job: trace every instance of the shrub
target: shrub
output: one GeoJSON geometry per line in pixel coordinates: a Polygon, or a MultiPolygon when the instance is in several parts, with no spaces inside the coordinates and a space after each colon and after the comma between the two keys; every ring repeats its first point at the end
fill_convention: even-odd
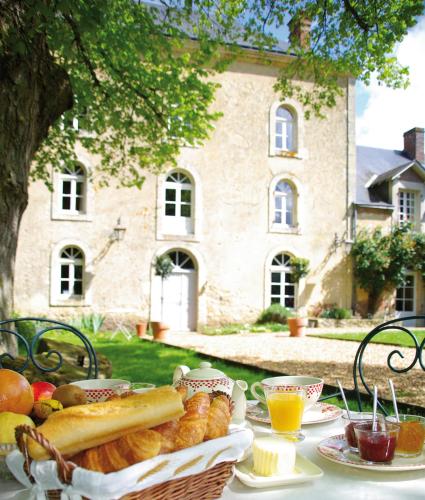
{"type": "Polygon", "coordinates": [[[326,309],[321,313],[320,317],[324,318],[335,319],[349,319],[352,317],[352,313],[349,309],[334,307],[326,309]]]}
{"type": "Polygon", "coordinates": [[[86,330],[97,334],[104,322],[106,316],[96,313],[90,313],[92,314],[83,315],[77,318],[75,318],[71,321],[71,325],[80,330],[86,330]]]}
{"type": "Polygon", "coordinates": [[[269,307],[262,312],[257,320],[257,324],[270,323],[276,323],[287,324],[287,318],[292,316],[292,312],[280,304],[275,303],[270,305],[269,307]]]}

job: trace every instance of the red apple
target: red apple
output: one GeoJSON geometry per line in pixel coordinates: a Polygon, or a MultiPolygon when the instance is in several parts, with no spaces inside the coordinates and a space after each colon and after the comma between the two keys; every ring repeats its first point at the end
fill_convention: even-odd
{"type": "Polygon", "coordinates": [[[53,392],[56,390],[56,386],[48,382],[47,382],[39,381],[41,382],[36,382],[32,384],[31,385],[33,391],[34,397],[34,401],[36,401],[46,399],[51,399],[52,397],[53,392]]]}

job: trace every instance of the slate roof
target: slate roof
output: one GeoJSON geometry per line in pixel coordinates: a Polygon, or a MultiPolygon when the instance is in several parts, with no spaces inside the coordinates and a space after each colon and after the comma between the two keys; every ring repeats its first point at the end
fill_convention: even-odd
{"type": "Polygon", "coordinates": [[[357,146],[356,151],[357,155],[356,166],[356,181],[357,185],[356,192],[356,204],[390,209],[394,206],[385,200],[373,189],[368,189],[366,186],[369,181],[370,187],[376,186],[388,180],[411,164],[417,163],[407,157],[402,151],[392,150],[362,146],[357,146]]]}

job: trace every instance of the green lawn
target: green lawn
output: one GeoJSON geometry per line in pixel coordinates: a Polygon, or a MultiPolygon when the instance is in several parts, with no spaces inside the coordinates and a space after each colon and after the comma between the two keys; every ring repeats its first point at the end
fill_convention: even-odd
{"type": "MultiPolygon", "coordinates": [[[[370,341],[375,343],[388,344],[405,347],[414,347],[414,342],[410,336],[400,331],[389,330],[378,334],[370,341]]],[[[366,337],[367,333],[328,333],[324,334],[311,335],[315,337],[334,339],[349,341],[361,342],[366,337]]],[[[413,332],[420,344],[425,337],[425,330],[417,330],[413,332]]]]}

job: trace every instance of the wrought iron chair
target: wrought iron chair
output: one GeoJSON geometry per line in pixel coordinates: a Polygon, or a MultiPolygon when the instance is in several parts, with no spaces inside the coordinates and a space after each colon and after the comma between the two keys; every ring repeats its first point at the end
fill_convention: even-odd
{"type": "MultiPolygon", "coordinates": [[[[374,328],[363,340],[357,350],[353,366],[353,374],[354,388],[359,410],[362,411],[362,401],[360,389],[364,389],[371,398],[373,397],[373,392],[366,380],[364,372],[364,354],[367,347],[373,338],[380,333],[387,331],[394,331],[403,332],[408,338],[410,337],[413,343],[413,358],[411,361],[407,360],[408,364],[402,368],[394,366],[395,356],[402,360],[404,356],[397,346],[387,355],[387,367],[395,374],[401,374],[410,371],[418,362],[420,368],[425,372],[425,365],[422,356],[425,345],[425,337],[420,344],[415,334],[406,326],[401,323],[413,320],[420,320],[425,321],[425,316],[419,316],[421,315],[395,319],[385,322],[374,328]]],[[[379,408],[385,415],[389,415],[387,411],[380,401],[378,401],[379,408]]]]}
{"type": "MultiPolygon", "coordinates": [[[[0,321],[0,337],[7,335],[11,335],[16,337],[20,348],[20,353],[25,358],[21,366],[14,366],[13,369],[21,373],[32,363],[36,369],[43,373],[58,371],[63,364],[63,356],[57,349],[49,349],[46,353],[46,359],[54,355],[57,359],[57,363],[50,367],[42,366],[36,358],[37,348],[42,336],[47,333],[56,331],[65,332],[69,332],[79,338],[84,346],[88,358],[87,369],[87,379],[98,378],[98,363],[95,351],[89,339],[81,332],[73,326],[57,321],[44,318],[25,317],[4,320],[0,321]],[[29,342],[22,333],[19,333],[20,327],[28,323],[34,325],[35,334],[29,342]]],[[[6,358],[12,361],[16,359],[15,355],[5,352],[0,355],[0,367],[1,369],[6,358]]]]}

